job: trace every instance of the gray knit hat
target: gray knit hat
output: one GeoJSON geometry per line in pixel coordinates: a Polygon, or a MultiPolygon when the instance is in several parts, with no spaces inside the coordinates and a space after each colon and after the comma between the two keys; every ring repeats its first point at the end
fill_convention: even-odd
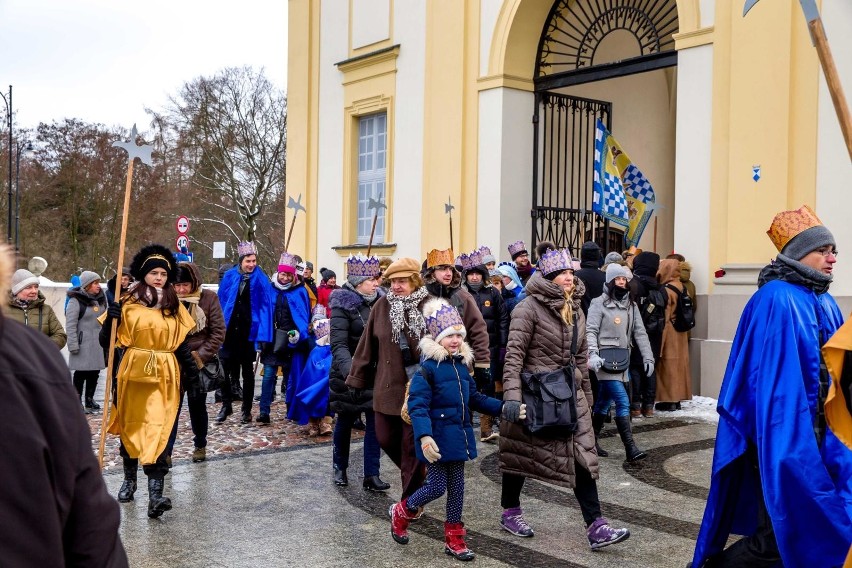
{"type": "Polygon", "coordinates": [[[38,279],[31,271],[24,269],[18,269],[13,275],[11,281],[11,291],[12,295],[16,295],[25,288],[33,284],[40,284],[38,279]]]}
{"type": "Polygon", "coordinates": [[[617,263],[622,263],[623,259],[620,253],[616,252],[610,252],[605,256],[604,264],[617,263]]]}
{"type": "Polygon", "coordinates": [[[610,263],[607,267],[606,271],[605,282],[608,284],[616,278],[619,277],[625,277],[629,283],[632,278],[632,272],[625,266],[615,263],[610,263]]]}
{"type": "Polygon", "coordinates": [[[357,276],[351,275],[347,277],[347,281],[351,286],[356,287],[372,277],[366,276],[357,276]]]}
{"type": "Polygon", "coordinates": [[[798,261],[813,251],[827,245],[836,246],[835,240],[828,228],[823,225],[818,225],[809,228],[796,235],[787,243],[781,251],[783,255],[798,261]]]}
{"type": "Polygon", "coordinates": [[[83,271],[80,276],[80,289],[84,290],[90,285],[94,282],[100,280],[100,276],[96,273],[92,271],[83,271]]]}

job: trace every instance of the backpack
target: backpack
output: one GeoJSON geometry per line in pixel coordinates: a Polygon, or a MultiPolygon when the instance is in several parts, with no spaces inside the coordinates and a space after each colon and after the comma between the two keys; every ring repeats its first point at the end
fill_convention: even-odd
{"type": "Polygon", "coordinates": [[[637,303],[645,329],[649,333],[662,333],[665,327],[665,315],[667,299],[667,295],[662,289],[648,289],[648,295],[637,298],[637,303]]]}
{"type": "Polygon", "coordinates": [[[674,316],[672,323],[676,331],[681,332],[689,332],[695,325],[694,308],[692,300],[685,288],[679,289],[670,284],[666,284],[667,288],[673,290],[677,295],[677,303],[674,316]]]}

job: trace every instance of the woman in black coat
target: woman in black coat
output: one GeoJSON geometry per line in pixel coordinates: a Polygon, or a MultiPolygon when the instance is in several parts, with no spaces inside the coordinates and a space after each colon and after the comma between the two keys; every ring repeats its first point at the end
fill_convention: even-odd
{"type": "Polygon", "coordinates": [[[364,489],[371,491],[385,491],[391,486],[379,478],[380,448],[376,437],[371,388],[360,391],[360,396],[355,397],[345,383],[351,367],[352,358],[370,315],[370,310],[380,296],[378,292],[380,271],[377,257],[357,257],[351,256],[347,262],[347,282],[340,288],[332,292],[329,301],[329,307],[331,311],[330,338],[333,359],[329,377],[330,381],[330,408],[338,415],[333,437],[333,449],[334,483],[341,486],[348,485],[347,469],[349,463],[350,443],[353,426],[363,412],[366,418],[366,425],[364,441],[364,489]]]}

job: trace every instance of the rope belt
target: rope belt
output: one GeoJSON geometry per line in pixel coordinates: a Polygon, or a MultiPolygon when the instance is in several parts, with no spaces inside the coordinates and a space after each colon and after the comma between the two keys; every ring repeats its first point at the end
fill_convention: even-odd
{"type": "Polygon", "coordinates": [[[137,347],[131,346],[127,349],[131,349],[143,351],[149,353],[149,356],[144,368],[146,375],[156,375],[156,354],[161,353],[172,354],[174,351],[164,350],[158,350],[148,349],[137,347]]]}

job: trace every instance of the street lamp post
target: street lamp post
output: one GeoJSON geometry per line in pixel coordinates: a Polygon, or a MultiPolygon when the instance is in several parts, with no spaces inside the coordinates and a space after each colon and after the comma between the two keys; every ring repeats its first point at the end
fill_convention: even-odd
{"type": "Polygon", "coordinates": [[[19,226],[20,204],[19,179],[21,152],[33,151],[32,143],[28,141],[20,142],[16,142],[16,168],[15,191],[15,209],[14,232],[14,240],[16,259],[20,257],[20,239],[19,226]]]}
{"type": "Polygon", "coordinates": [[[8,198],[7,202],[8,206],[7,227],[7,243],[12,245],[12,179],[13,149],[12,144],[13,134],[12,130],[13,122],[12,89],[12,85],[9,86],[8,99],[2,92],[0,95],[3,99],[6,105],[7,115],[8,139],[8,198]]]}

